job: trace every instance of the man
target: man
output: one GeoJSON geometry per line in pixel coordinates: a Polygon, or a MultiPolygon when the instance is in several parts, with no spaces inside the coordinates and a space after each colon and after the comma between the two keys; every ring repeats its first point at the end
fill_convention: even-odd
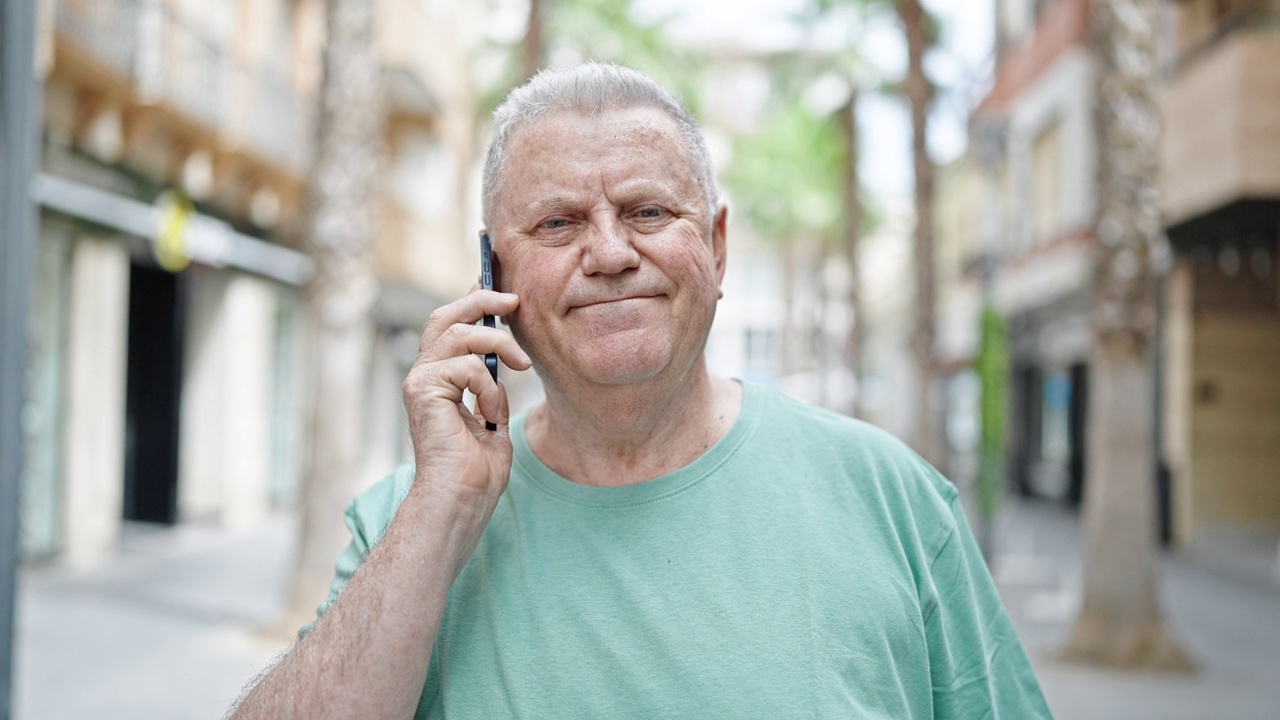
{"type": "Polygon", "coordinates": [[[870,427],[707,372],[703,356],[726,262],[726,219],[700,130],[669,92],[630,69],[591,64],[539,75],[500,106],[484,175],[484,215],[493,241],[500,292],[475,291],[434,313],[403,389],[416,460],[354,501],[346,514],[354,538],[317,622],[241,704],[236,717],[374,718],[943,717],[1048,717],[1030,666],[1000,604],[949,483],[898,442],[870,427]],[[506,390],[490,378],[480,355],[494,351],[512,369],[535,368],[545,385],[546,401],[509,425],[506,390]],[[507,317],[512,335],[475,325],[485,313],[507,317]],[[474,412],[461,403],[467,388],[477,396],[474,412]]]}

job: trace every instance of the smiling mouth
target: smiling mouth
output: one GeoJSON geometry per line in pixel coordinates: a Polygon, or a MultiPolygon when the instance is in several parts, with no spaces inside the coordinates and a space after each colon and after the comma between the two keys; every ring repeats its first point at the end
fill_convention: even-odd
{"type": "Polygon", "coordinates": [[[656,298],[656,295],[644,295],[642,296],[631,296],[615,298],[611,298],[592,302],[574,306],[572,309],[581,309],[617,303],[640,300],[648,300],[656,298]]]}

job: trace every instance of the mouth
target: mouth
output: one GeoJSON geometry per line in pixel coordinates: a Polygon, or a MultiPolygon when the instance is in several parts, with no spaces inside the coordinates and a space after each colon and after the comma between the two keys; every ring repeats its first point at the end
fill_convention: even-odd
{"type": "Polygon", "coordinates": [[[631,295],[621,297],[609,298],[581,303],[571,306],[570,310],[578,310],[586,308],[604,306],[612,304],[655,299],[658,295],[631,295]]]}

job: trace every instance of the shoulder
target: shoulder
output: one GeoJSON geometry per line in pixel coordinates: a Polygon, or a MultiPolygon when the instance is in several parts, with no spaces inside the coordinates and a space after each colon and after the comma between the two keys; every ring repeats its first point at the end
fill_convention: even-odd
{"type": "Polygon", "coordinates": [[[949,501],[956,495],[954,486],[905,443],[894,435],[869,423],[824,409],[761,386],[750,386],[750,390],[757,399],[761,436],[776,450],[786,447],[800,453],[838,464],[843,467],[879,478],[926,486],[949,501]]]}
{"type": "Polygon", "coordinates": [[[853,508],[860,516],[877,515],[900,531],[906,528],[921,535],[923,543],[931,545],[941,541],[954,529],[953,504],[958,496],[955,486],[901,440],[886,431],[871,424],[820,408],[760,386],[748,387],[756,404],[756,428],[750,450],[751,461],[785,474],[786,481],[821,495],[836,507],[853,508]]]}

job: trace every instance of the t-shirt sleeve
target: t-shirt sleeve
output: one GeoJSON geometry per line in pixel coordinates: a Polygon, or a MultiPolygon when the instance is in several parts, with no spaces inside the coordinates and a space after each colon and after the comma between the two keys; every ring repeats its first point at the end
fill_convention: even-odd
{"type": "Polygon", "coordinates": [[[955,494],[949,500],[950,522],[943,523],[944,532],[933,548],[923,601],[935,718],[961,718],[965,720],[988,718],[1047,718],[1051,717],[1027,656],[1004,608],[955,494]]]}
{"type": "Polygon", "coordinates": [[[351,535],[351,541],[336,561],[334,576],[326,599],[318,606],[315,620],[298,631],[298,640],[302,639],[327,612],[386,530],[399,504],[403,499],[412,481],[412,467],[403,467],[355,499],[347,507],[344,514],[344,522],[351,535]]]}

